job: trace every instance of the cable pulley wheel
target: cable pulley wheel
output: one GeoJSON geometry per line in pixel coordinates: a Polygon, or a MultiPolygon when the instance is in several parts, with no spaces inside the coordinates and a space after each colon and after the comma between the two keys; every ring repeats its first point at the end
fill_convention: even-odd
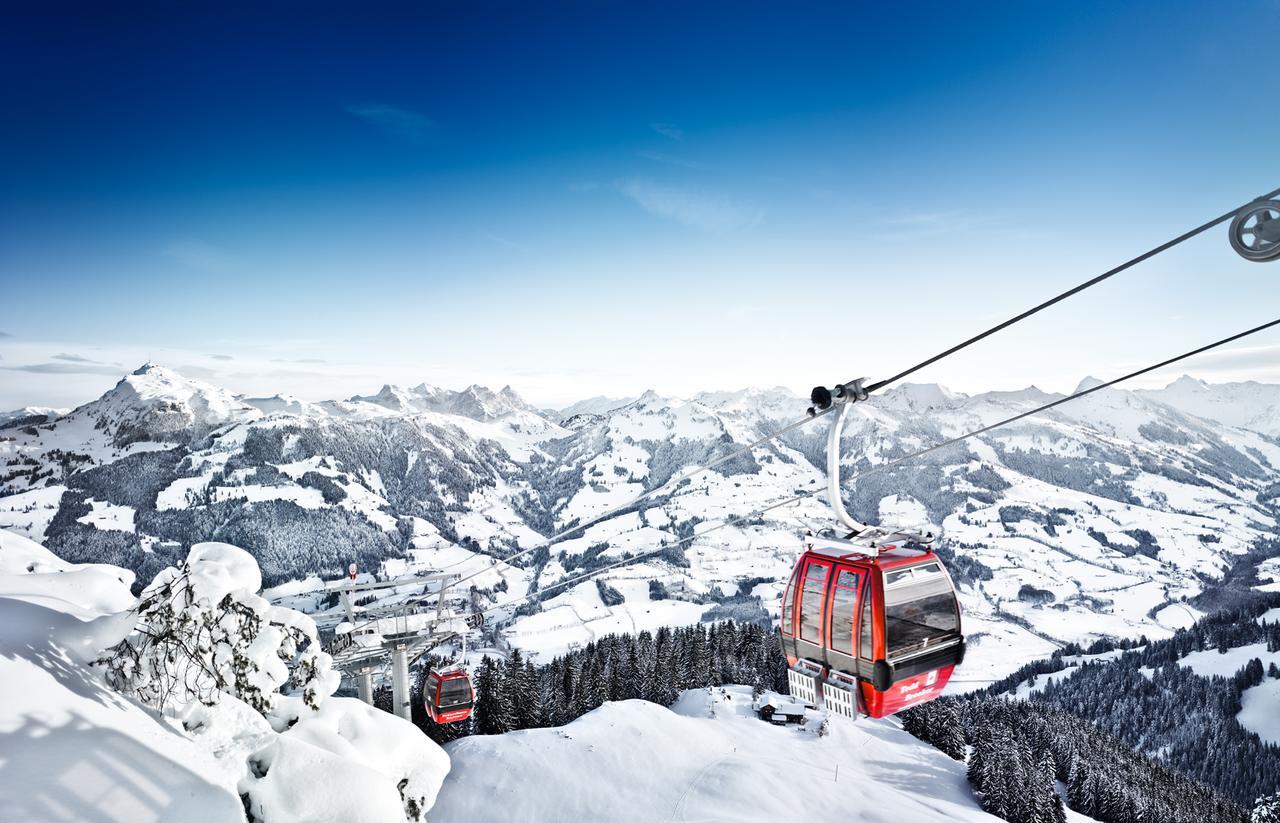
{"type": "Polygon", "coordinates": [[[1264,262],[1280,259],[1280,200],[1270,200],[1253,203],[1240,210],[1232,221],[1229,228],[1229,238],[1232,248],[1244,259],[1256,262],[1264,262]]]}

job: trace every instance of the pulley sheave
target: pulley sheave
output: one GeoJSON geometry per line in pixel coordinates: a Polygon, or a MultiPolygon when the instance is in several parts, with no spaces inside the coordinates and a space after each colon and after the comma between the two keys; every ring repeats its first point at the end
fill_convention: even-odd
{"type": "Polygon", "coordinates": [[[1267,200],[1253,203],[1240,210],[1232,221],[1229,228],[1229,238],[1232,248],[1245,259],[1256,262],[1264,262],[1280,259],[1280,200],[1267,200]]]}

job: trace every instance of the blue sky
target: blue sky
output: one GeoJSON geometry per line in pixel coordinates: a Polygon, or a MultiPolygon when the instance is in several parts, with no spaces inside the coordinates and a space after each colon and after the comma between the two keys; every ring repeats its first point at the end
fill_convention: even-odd
{"type": "MultiPolygon", "coordinates": [[[[1235,3],[795,4],[418,4],[205,12],[177,8],[6,10],[0,37],[0,406],[83,403],[146,358],[246,393],[286,391],[312,399],[375,391],[381,383],[506,384],[547,405],[592,395],[784,384],[794,388],[889,372],[1280,184],[1280,164],[1272,158],[1280,111],[1266,101],[1280,25],[1278,0],[1235,3]]],[[[1028,385],[1067,390],[1088,373],[1106,376],[1275,317],[1280,269],[1235,259],[1219,229],[918,377],[967,391],[1028,385]]],[[[1280,334],[1185,369],[1211,379],[1280,379],[1280,334]]]]}

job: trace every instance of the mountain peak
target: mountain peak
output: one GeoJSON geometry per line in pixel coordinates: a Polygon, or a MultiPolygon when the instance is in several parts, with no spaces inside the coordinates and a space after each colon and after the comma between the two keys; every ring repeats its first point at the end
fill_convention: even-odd
{"type": "Polygon", "coordinates": [[[1073,393],[1077,393],[1098,387],[1104,383],[1101,379],[1091,376],[1087,376],[1078,384],[1073,393]]]}
{"type": "Polygon", "coordinates": [[[915,409],[945,408],[954,405],[965,397],[935,383],[902,383],[889,390],[884,397],[887,402],[899,404],[915,409]]]}
{"type": "Polygon", "coordinates": [[[96,427],[110,432],[113,443],[118,447],[139,441],[178,442],[196,439],[224,424],[258,417],[262,412],[225,389],[185,377],[170,368],[148,361],[125,377],[99,398],[76,409],[72,414],[83,414],[95,420],[96,427]]]}
{"type": "Polygon", "coordinates": [[[1169,384],[1166,389],[1180,390],[1185,391],[1205,391],[1211,388],[1209,384],[1202,380],[1184,374],[1176,380],[1169,384]]]}

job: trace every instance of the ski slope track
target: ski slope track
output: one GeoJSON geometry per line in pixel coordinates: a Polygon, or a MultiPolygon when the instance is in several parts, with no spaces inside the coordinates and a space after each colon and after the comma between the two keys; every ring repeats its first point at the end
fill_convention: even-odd
{"type": "MultiPolygon", "coordinates": [[[[671,398],[649,391],[630,401],[594,399],[572,407],[569,418],[535,408],[508,389],[387,386],[375,394],[315,403],[290,397],[242,398],[149,363],[100,398],[64,414],[28,415],[0,429],[0,525],[44,542],[68,562],[104,562],[130,568],[143,582],[202,540],[229,541],[254,553],[268,586],[279,586],[286,604],[331,620],[315,589],[354,561],[371,572],[390,558],[405,574],[445,569],[471,575],[485,607],[511,603],[489,615],[510,641],[543,660],[601,635],[726,616],[776,616],[778,595],[799,546],[798,530],[830,521],[820,494],[663,554],[600,575],[625,601],[606,607],[593,579],[555,590],[535,609],[513,610],[528,592],[677,540],[726,518],[736,517],[825,483],[825,424],[815,423],[656,496],[635,511],[607,519],[509,567],[496,561],[608,510],[794,420],[807,403],[784,389],[753,389],[671,398]]],[[[1165,638],[1213,606],[1196,600],[1245,557],[1276,556],[1280,450],[1280,387],[1254,383],[1213,385],[1183,377],[1161,391],[1110,389],[846,486],[846,503],[854,516],[871,522],[942,527],[972,646],[956,689],[974,688],[1067,641],[1087,642],[1099,636],[1165,638]]],[[[845,460],[848,475],[1034,407],[1055,397],[1035,388],[965,396],[935,385],[903,384],[856,405],[846,427],[845,460]]]]}

